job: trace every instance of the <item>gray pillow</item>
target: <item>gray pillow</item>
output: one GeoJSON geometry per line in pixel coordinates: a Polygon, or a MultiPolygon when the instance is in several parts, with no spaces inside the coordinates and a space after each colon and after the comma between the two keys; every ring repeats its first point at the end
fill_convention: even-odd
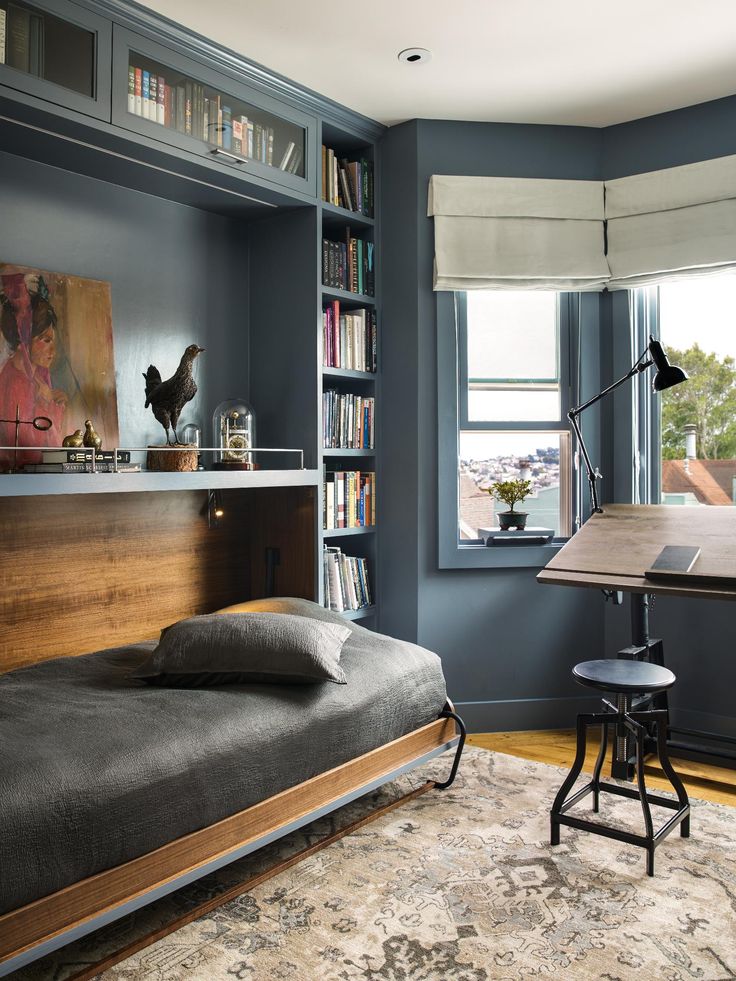
{"type": "Polygon", "coordinates": [[[228,684],[265,683],[306,684],[327,681],[345,685],[346,677],[338,662],[343,644],[352,631],[341,624],[321,622],[294,614],[251,613],[210,614],[180,621],[164,629],[157,647],[133,676],[150,684],[174,687],[195,687],[228,684]]]}

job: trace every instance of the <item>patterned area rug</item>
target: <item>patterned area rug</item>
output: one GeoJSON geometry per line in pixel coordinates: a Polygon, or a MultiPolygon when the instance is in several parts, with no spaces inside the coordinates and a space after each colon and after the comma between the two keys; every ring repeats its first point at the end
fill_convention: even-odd
{"type": "MultiPolygon", "coordinates": [[[[548,809],[564,773],[560,769],[470,747],[466,751],[458,779],[449,792],[430,791],[100,975],[121,981],[271,981],[515,981],[522,978],[602,979],[606,981],[722,981],[736,977],[736,808],[694,801],[690,840],[671,835],[657,850],[654,879],[646,876],[644,850],[562,827],[560,847],[548,845],[548,809]]],[[[441,760],[259,853],[14,975],[19,980],[62,979],[238,880],[252,874],[432,775],[445,775],[449,760],[441,760]]],[[[642,830],[639,803],[603,794],[600,819],[638,831],[642,830]]],[[[654,823],[662,824],[671,812],[653,808],[654,823]]],[[[591,806],[584,800],[577,808],[589,815],[591,806]]]]}

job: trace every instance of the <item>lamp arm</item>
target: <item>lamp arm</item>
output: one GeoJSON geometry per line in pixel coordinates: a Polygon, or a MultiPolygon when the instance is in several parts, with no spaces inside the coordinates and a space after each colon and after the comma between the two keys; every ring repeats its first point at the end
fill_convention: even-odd
{"type": "Polygon", "coordinates": [[[646,349],[626,374],[599,393],[580,405],[571,409],[567,414],[576,435],[585,465],[590,490],[592,513],[603,513],[599,500],[597,488],[597,481],[601,478],[601,474],[593,466],[583,438],[578,418],[581,413],[607,396],[629,380],[645,370],[654,362],[646,357],[649,349],[646,349]]]}

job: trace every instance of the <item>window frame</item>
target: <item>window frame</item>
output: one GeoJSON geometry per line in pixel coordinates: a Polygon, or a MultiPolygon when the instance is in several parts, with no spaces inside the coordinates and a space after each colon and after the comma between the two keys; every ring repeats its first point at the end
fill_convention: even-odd
{"type": "Polygon", "coordinates": [[[560,393],[560,420],[548,422],[515,422],[470,421],[467,417],[467,344],[465,294],[458,292],[443,291],[436,293],[438,388],[438,568],[541,568],[556,554],[569,538],[557,536],[551,543],[520,548],[490,548],[475,542],[463,542],[459,537],[459,440],[461,431],[526,432],[567,433],[570,440],[569,471],[569,526],[571,530],[577,509],[578,481],[574,478],[572,462],[576,451],[566,413],[573,406],[577,387],[577,372],[579,341],[574,327],[580,323],[580,293],[559,292],[558,315],[560,393]],[[447,453],[451,446],[455,453],[447,453]]]}

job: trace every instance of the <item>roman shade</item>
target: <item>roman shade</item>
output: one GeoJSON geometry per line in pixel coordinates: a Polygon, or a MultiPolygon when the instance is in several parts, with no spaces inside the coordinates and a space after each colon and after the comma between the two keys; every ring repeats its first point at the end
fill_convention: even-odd
{"type": "Polygon", "coordinates": [[[692,164],[627,177],[605,182],[608,247],[608,259],[612,276],[609,289],[629,288],[659,282],[665,279],[698,275],[736,267],[736,154],[692,164]]]}
{"type": "Polygon", "coordinates": [[[600,290],[607,284],[610,274],[604,251],[604,207],[603,184],[598,181],[581,181],[435,175],[430,178],[428,214],[434,217],[435,235],[434,290],[510,289],[600,290]]]}

